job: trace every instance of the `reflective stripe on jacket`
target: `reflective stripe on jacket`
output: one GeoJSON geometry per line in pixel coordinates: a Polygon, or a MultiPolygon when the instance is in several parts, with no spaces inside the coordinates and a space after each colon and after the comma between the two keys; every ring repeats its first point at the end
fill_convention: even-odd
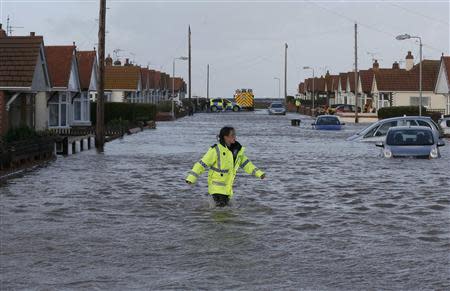
{"type": "Polygon", "coordinates": [[[192,183],[195,183],[200,175],[209,167],[208,178],[208,190],[209,194],[222,194],[227,195],[231,198],[233,195],[233,186],[237,171],[240,167],[246,172],[259,178],[265,173],[253,165],[253,164],[246,156],[244,147],[241,148],[237,154],[235,162],[234,160],[232,152],[226,147],[220,144],[212,146],[199,162],[195,163],[192,169],[187,175],[186,180],[192,183]]]}

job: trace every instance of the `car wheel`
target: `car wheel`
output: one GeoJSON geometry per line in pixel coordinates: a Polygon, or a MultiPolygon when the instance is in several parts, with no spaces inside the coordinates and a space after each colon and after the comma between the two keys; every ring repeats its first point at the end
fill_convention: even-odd
{"type": "Polygon", "coordinates": [[[217,106],[212,106],[211,109],[212,112],[217,112],[218,110],[217,106]]]}
{"type": "Polygon", "coordinates": [[[234,112],[238,112],[239,111],[239,107],[238,106],[234,106],[233,109],[234,112]]]}

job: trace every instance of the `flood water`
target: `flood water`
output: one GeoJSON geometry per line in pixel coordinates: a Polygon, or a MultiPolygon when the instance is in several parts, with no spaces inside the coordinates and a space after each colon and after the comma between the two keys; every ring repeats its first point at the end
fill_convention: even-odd
{"type": "Polygon", "coordinates": [[[320,132],[310,129],[311,120],[303,116],[301,127],[290,127],[290,119],[297,116],[268,116],[263,110],[251,113],[201,114],[167,123],[158,123],[156,130],[150,130],[108,143],[104,155],[91,151],[65,157],[0,185],[0,270],[1,290],[31,289],[38,290],[131,290],[203,289],[272,290],[446,290],[450,288],[450,145],[441,148],[442,158],[434,160],[401,159],[389,160],[380,158],[380,149],[371,144],[348,142],[344,139],[364,126],[347,125],[345,130],[338,132],[320,132]],[[246,154],[257,166],[266,171],[267,179],[259,180],[242,172],[237,178],[232,206],[222,209],[213,208],[207,193],[207,174],[203,175],[197,185],[191,187],[184,182],[185,174],[210,146],[215,143],[215,136],[223,125],[234,125],[237,129],[238,140],[247,148],[246,154]]]}

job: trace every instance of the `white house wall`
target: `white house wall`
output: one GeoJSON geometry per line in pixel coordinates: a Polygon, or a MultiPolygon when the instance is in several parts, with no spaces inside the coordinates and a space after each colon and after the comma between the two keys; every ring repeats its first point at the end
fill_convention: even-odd
{"type": "Polygon", "coordinates": [[[442,61],[441,64],[440,68],[436,85],[436,90],[435,88],[436,93],[443,94],[448,94],[450,93],[449,82],[450,80],[447,80],[447,78],[444,64],[442,61]]]}
{"type": "Polygon", "coordinates": [[[48,128],[48,109],[47,105],[48,93],[46,92],[39,92],[36,94],[35,101],[35,112],[36,110],[35,122],[36,130],[44,130],[48,128]]]}
{"type": "Polygon", "coordinates": [[[113,91],[111,95],[111,102],[124,102],[124,92],[122,91],[113,91]]]}
{"type": "MultiPolygon", "coordinates": [[[[395,92],[393,95],[393,106],[410,106],[410,97],[419,97],[419,92],[415,91],[411,91],[413,92],[395,92]]],[[[431,97],[431,104],[429,108],[430,109],[439,109],[444,110],[446,107],[446,97],[440,94],[434,94],[433,92],[427,91],[429,92],[423,92],[422,96],[425,97],[431,97]]]]}

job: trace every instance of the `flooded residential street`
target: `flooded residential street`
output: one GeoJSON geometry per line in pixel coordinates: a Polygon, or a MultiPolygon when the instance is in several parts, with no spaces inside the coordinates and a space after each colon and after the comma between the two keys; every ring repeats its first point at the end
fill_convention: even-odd
{"type": "Polygon", "coordinates": [[[149,130],[108,143],[104,155],[90,151],[67,157],[60,157],[48,166],[36,169],[0,185],[1,290],[28,289],[47,290],[82,289],[90,290],[175,289],[305,290],[446,290],[450,289],[450,145],[441,148],[442,158],[434,160],[401,159],[387,160],[380,157],[380,149],[371,144],[349,142],[344,140],[365,125],[347,125],[344,131],[316,131],[311,129],[311,120],[304,116],[300,127],[290,127],[290,119],[296,115],[270,116],[264,110],[249,113],[199,114],[173,122],[159,123],[156,130],[149,130]],[[185,175],[215,141],[215,136],[223,125],[234,125],[237,130],[237,138],[246,148],[247,156],[268,175],[263,181],[241,172],[236,180],[233,206],[222,209],[214,208],[207,193],[206,172],[195,186],[188,186],[184,181],[185,175]]]}

